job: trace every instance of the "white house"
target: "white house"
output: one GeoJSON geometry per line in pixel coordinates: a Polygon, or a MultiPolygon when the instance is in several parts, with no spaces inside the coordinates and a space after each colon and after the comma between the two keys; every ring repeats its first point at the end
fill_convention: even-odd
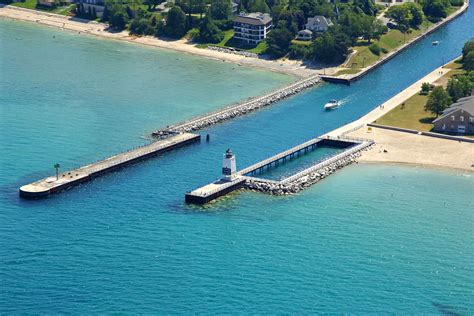
{"type": "Polygon", "coordinates": [[[312,40],[312,38],[313,32],[307,29],[303,30],[300,30],[297,34],[296,40],[308,41],[312,40]]]}
{"type": "Polygon", "coordinates": [[[253,44],[257,44],[266,38],[272,26],[272,19],[269,14],[265,14],[256,12],[258,13],[250,13],[246,14],[242,13],[235,17],[234,22],[234,32],[235,30],[234,38],[253,44]]]}
{"type": "Polygon", "coordinates": [[[311,18],[308,18],[308,22],[306,23],[305,28],[313,32],[326,32],[328,28],[328,27],[333,25],[331,21],[325,17],[323,16],[318,15],[311,18]]]}

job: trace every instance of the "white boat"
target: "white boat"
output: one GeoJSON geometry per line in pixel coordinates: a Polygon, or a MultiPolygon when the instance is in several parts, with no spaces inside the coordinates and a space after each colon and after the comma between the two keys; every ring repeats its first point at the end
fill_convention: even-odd
{"type": "Polygon", "coordinates": [[[339,106],[340,106],[340,102],[334,99],[332,100],[331,100],[327,103],[324,105],[324,109],[326,110],[330,110],[335,108],[339,106]]]}
{"type": "Polygon", "coordinates": [[[439,41],[434,41],[433,40],[432,45],[438,45],[439,43],[439,41]]]}

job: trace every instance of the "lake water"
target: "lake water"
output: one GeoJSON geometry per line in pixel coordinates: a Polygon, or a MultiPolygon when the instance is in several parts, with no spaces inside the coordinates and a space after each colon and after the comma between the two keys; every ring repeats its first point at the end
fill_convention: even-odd
{"type": "Polygon", "coordinates": [[[474,15],[473,9],[351,86],[324,84],[274,106],[208,129],[212,141],[182,148],[41,201],[20,201],[17,187],[53,173],[52,165],[57,162],[67,169],[143,143],[141,136],[156,128],[267,91],[294,79],[286,76],[170,52],[86,37],[24,23],[0,20],[0,226],[0,313],[59,313],[261,313],[278,311],[283,313],[342,312],[454,313],[469,314],[474,313],[473,174],[397,166],[353,165],[293,197],[277,197],[239,191],[204,208],[184,205],[184,192],[218,178],[222,154],[228,146],[236,153],[238,167],[244,167],[359,117],[438,66],[459,54],[464,41],[474,36],[474,15]],[[346,104],[336,111],[324,112],[321,106],[331,98],[344,99],[346,104]],[[441,45],[431,46],[432,40],[439,40],[441,45]]]}

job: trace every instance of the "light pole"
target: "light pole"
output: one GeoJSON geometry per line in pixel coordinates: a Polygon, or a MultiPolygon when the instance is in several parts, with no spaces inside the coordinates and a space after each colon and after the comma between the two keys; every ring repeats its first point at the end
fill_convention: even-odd
{"type": "Polygon", "coordinates": [[[59,177],[59,171],[60,165],[61,164],[58,163],[54,164],[54,167],[56,171],[56,178],[58,181],[59,177]]]}

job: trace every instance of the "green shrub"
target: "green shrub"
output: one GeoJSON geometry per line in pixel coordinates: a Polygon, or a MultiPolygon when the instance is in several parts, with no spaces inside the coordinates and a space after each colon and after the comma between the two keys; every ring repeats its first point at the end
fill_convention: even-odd
{"type": "Polygon", "coordinates": [[[450,4],[453,6],[462,6],[464,4],[464,0],[450,0],[450,4]]]}
{"type": "Polygon", "coordinates": [[[311,51],[311,47],[309,46],[298,45],[292,44],[289,48],[289,58],[292,59],[304,59],[309,55],[311,51]]]}
{"type": "Polygon", "coordinates": [[[199,29],[195,28],[193,28],[188,31],[186,36],[193,41],[195,41],[199,40],[200,36],[200,32],[199,29]]]}
{"type": "Polygon", "coordinates": [[[374,54],[378,56],[380,55],[381,51],[381,49],[379,45],[375,43],[374,43],[369,46],[369,50],[374,54]]]}
{"type": "Polygon", "coordinates": [[[381,52],[385,54],[388,53],[388,50],[382,47],[381,50],[381,52]]]}

